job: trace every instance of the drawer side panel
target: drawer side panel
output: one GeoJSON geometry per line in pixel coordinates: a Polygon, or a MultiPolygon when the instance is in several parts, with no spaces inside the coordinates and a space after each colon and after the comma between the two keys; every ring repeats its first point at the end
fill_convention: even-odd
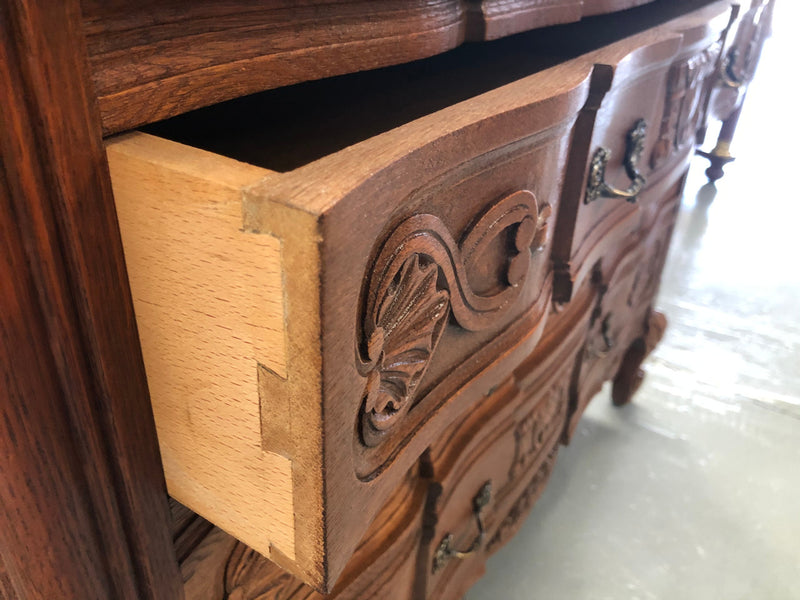
{"type": "Polygon", "coordinates": [[[275,236],[243,231],[242,188],[264,176],[266,171],[143,134],[133,134],[110,141],[107,150],[121,232],[169,494],[265,554],[295,558],[295,515],[291,457],[264,450],[259,392],[259,372],[262,367],[279,380],[286,377],[286,357],[282,252],[282,241],[275,236]]]}

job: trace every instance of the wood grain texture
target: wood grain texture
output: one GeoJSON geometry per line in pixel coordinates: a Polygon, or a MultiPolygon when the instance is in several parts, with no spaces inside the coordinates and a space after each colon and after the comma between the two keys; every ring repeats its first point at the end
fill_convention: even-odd
{"type": "MultiPolygon", "coordinates": [[[[579,267],[587,272],[566,302],[549,302],[549,268],[526,261],[518,286],[544,290],[545,303],[525,301],[528,311],[547,315],[536,324],[520,324],[476,338],[477,350],[461,375],[460,356],[515,276],[517,257],[536,240],[540,198],[554,198],[559,184],[542,190],[549,177],[548,164],[525,137],[502,144],[506,130],[521,133],[525,108],[512,109],[516,128],[503,129],[505,106],[523,87],[522,81],[351,146],[283,174],[272,173],[245,192],[245,228],[274,231],[274,208],[291,197],[299,208],[321,216],[321,304],[325,469],[327,567],[351,556],[330,595],[324,597],[217,532],[188,556],[208,563],[192,573],[209,573],[214,582],[193,589],[215,590],[211,600],[233,593],[316,598],[384,597],[386,588],[404,598],[459,598],[480,574],[487,556],[507,541],[530,511],[553,470],[558,441],[568,441],[583,409],[604,381],[615,379],[614,402],[628,401],[640,377],[639,365],[663,328],[651,309],[669,240],[695,127],[699,127],[703,101],[668,83],[680,77],[703,81],[726,22],[724,2],[676,21],[530,77],[527,82],[563,81],[570,68],[594,74],[594,94],[584,77],[575,98],[588,110],[605,109],[589,121],[589,136],[571,136],[572,150],[589,155],[596,132],[614,130],[609,136],[618,145],[629,112],[645,105],[659,125],[644,154],[663,139],[668,149],[648,171],[648,182],[634,207],[605,225],[608,211],[584,212],[586,227],[577,231],[578,244],[590,243],[579,267]],[[370,514],[395,514],[400,473],[416,466],[429,482],[422,535],[403,554],[418,557],[390,576],[371,559],[382,545],[371,533],[385,518],[379,515],[361,538],[374,544],[369,554],[348,550],[370,514]],[[470,265],[471,241],[490,237],[482,227],[484,219],[509,233],[502,243],[470,265]],[[493,492],[482,518],[486,531],[479,537],[472,498],[491,479],[493,492]],[[476,539],[480,551],[462,559],[441,560],[455,549],[468,549],[476,539]],[[348,354],[363,362],[359,377],[348,378],[348,354]],[[481,123],[481,137],[472,137],[471,126],[481,123]],[[522,212],[511,218],[505,200],[522,212]],[[364,240],[351,236],[355,221],[364,240]],[[356,447],[351,461],[340,450],[356,447]],[[365,417],[373,433],[364,437],[365,417]],[[230,588],[231,573],[237,574],[236,588],[230,588]],[[492,186],[503,180],[506,192],[492,186]],[[359,505],[358,515],[345,507],[359,505]],[[478,289],[479,303],[469,296],[478,289]]],[[[553,205],[539,243],[551,244],[549,220],[576,219],[563,188],[560,204],[553,205]]],[[[564,133],[537,133],[534,147],[554,151],[547,141],[564,133]]],[[[566,147],[561,145],[558,171],[563,172],[566,147]]],[[[540,85],[542,99],[557,89],[540,85]]]]}
{"type": "Polygon", "coordinates": [[[414,468],[399,482],[394,494],[377,516],[332,592],[323,596],[270,561],[189,511],[190,519],[175,523],[176,544],[190,550],[181,561],[187,600],[220,600],[224,598],[271,600],[299,599],[310,600],[359,600],[390,597],[399,600],[411,600],[427,485],[414,468]],[[186,532],[206,528],[206,533],[202,538],[187,539],[186,532]]]}
{"type": "MultiPolygon", "coordinates": [[[[561,187],[570,143],[577,170],[584,182],[586,158],[593,145],[607,146],[620,158],[608,168],[613,181],[624,176],[625,132],[636,117],[661,122],[667,73],[690,30],[710,31],[705,13],[682,26],[662,25],[547,69],[533,60],[533,74],[350,145],[280,174],[141,133],[112,140],[108,148],[170,492],[179,500],[323,592],[331,590],[373,518],[429,444],[508,376],[534,349],[546,326],[552,281],[550,248],[570,248],[578,288],[600,254],[612,265],[624,239],[640,226],[640,206],[612,200],[583,205],[583,187],[561,187]],[[581,105],[597,105],[605,93],[604,105],[592,122],[580,122],[591,134],[572,135],[581,105]],[[572,223],[572,239],[564,239],[564,222],[572,223]]],[[[265,109],[256,98],[207,111],[163,130],[257,159],[260,137],[269,134],[256,122],[265,109]],[[204,118],[223,123],[238,110],[235,140],[213,129],[205,137],[204,118]]],[[[473,71],[478,80],[520,48],[504,44],[473,71]]],[[[435,97],[436,81],[424,88],[435,97]]]]}
{"type": "Polygon", "coordinates": [[[585,0],[468,0],[469,13],[468,34],[470,40],[491,40],[522,32],[547,26],[579,20],[584,14],[585,0]]]}
{"type": "Polygon", "coordinates": [[[300,3],[272,0],[255,5],[243,0],[187,2],[180,0],[142,2],[134,6],[121,1],[82,0],[82,6],[93,75],[106,134],[118,132],[232,98],[305,81],[412,61],[450,50],[467,40],[494,39],[523,31],[574,21],[586,16],[638,6],[653,0],[437,0],[429,1],[355,0],[333,3],[318,1],[300,3]]]}
{"type": "Polygon", "coordinates": [[[91,91],[77,1],[52,5],[31,1],[11,1],[0,3],[0,151],[3,165],[0,171],[2,303],[0,359],[3,381],[0,445],[3,485],[0,489],[0,541],[6,581],[20,598],[180,598],[182,591],[168,529],[169,515],[151,411],[100,134],[100,123],[91,91]]]}
{"type": "Polygon", "coordinates": [[[455,0],[397,2],[353,0],[339,3],[312,2],[300,4],[275,0],[255,5],[250,2],[145,2],[134,7],[125,2],[83,1],[84,19],[96,86],[107,134],[238,96],[308,80],[410,61],[448,50],[464,41],[464,17],[462,4],[455,0]]]}
{"type": "MultiPolygon", "coordinates": [[[[691,94],[706,78],[726,1],[603,51],[581,50],[582,37],[559,59],[557,47],[531,76],[428,116],[417,115],[284,175],[141,134],[112,141],[107,152],[121,187],[119,217],[138,233],[126,239],[143,347],[154,396],[180,400],[162,405],[161,446],[184,454],[176,462],[164,451],[171,486],[201,492],[192,502],[262,550],[262,554],[173,502],[174,538],[170,544],[164,489],[101,137],[86,58],[91,54],[95,85],[110,84],[100,98],[108,131],[254,90],[435,54],[469,39],[482,39],[578,17],[576,2],[429,2],[403,8],[387,3],[287,4],[148,2],[141,8],[89,1],[49,7],[31,0],[9,0],[0,4],[0,153],[0,360],[3,377],[0,514],[0,597],[19,598],[286,598],[323,599],[306,581],[338,598],[459,597],[482,568],[483,559],[517,529],[548,479],[567,408],[573,424],[598,382],[615,377],[614,401],[626,403],[640,378],[639,364],[664,327],[651,310],[694,129],[702,125],[704,96],[691,94]],[[658,155],[637,209],[600,232],[597,214],[577,236],[588,251],[577,262],[595,278],[576,279],[567,303],[551,303],[551,225],[575,217],[561,184],[569,144],[588,154],[597,129],[624,129],[620,115],[633,106],[624,90],[679,38],[666,78],[659,140],[670,152],[658,155]],[[459,542],[471,540],[476,520],[469,500],[488,473],[500,483],[488,507],[485,552],[431,575],[432,552],[447,531],[459,542]],[[427,243],[409,247],[406,233],[429,236],[427,243]],[[589,96],[592,116],[583,111],[573,136],[574,117],[589,96]],[[383,433],[366,440],[364,416],[383,433]],[[181,472],[184,461],[203,482],[181,472]],[[80,27],[90,34],[88,54],[80,27]]],[[[628,8],[636,2],[586,1],[580,13],[628,8]]],[[[613,33],[596,26],[595,48],[613,33]]],[[[684,11],[700,1],[658,11],[684,11]]]]}
{"type": "Polygon", "coordinates": [[[12,584],[9,574],[6,569],[2,558],[2,554],[0,554],[0,599],[5,600],[18,600],[19,598],[12,584]]]}
{"type": "Polygon", "coordinates": [[[110,141],[107,148],[142,343],[169,490],[173,496],[277,562],[319,587],[326,586],[325,574],[319,390],[315,389],[321,370],[314,313],[318,310],[315,220],[310,214],[276,202],[271,208],[269,223],[259,226],[247,225],[247,207],[243,205],[243,190],[271,174],[265,170],[143,134],[134,134],[110,141]]]}
{"type": "Polygon", "coordinates": [[[590,16],[614,12],[648,4],[654,0],[583,0],[583,16],[590,16]]]}
{"type": "Polygon", "coordinates": [[[261,367],[278,380],[287,379],[286,337],[281,240],[268,234],[242,232],[242,189],[269,174],[264,170],[139,133],[109,142],[107,149],[126,256],[162,454],[170,494],[202,514],[213,514],[216,525],[236,531],[244,539],[268,554],[273,547],[290,559],[294,559],[295,532],[291,459],[263,449],[258,380],[261,367]],[[219,505],[217,499],[226,495],[240,500],[219,505]]]}

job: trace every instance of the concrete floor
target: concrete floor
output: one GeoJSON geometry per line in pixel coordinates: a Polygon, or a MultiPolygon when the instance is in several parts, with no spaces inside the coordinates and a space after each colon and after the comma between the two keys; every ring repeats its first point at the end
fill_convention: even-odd
{"type": "Polygon", "coordinates": [[[779,0],[774,36],[768,43],[732,148],[738,157],[715,189],[703,185],[705,162],[698,159],[692,167],[657,306],[667,315],[670,325],[664,340],[646,363],[647,377],[633,404],[618,410],[610,405],[608,388],[590,406],[570,447],[562,450],[549,486],[519,534],[490,560],[485,577],[468,593],[465,600],[652,600],[774,600],[800,599],[800,246],[800,165],[796,73],[800,6],[791,0],[779,0]]]}

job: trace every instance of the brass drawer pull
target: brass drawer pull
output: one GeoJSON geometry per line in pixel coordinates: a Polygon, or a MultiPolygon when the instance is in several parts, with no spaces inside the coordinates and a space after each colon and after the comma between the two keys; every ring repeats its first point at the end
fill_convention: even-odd
{"type": "Polygon", "coordinates": [[[452,533],[445,534],[440,543],[434,555],[433,562],[433,572],[434,574],[441,570],[452,558],[462,559],[474,554],[478,551],[483,542],[485,532],[483,520],[483,509],[487,506],[491,499],[491,480],[485,482],[477,494],[473,499],[473,514],[476,520],[478,528],[478,534],[466,550],[458,550],[454,548],[455,539],[452,533]]]}
{"type": "Polygon", "coordinates": [[[646,182],[645,178],[638,170],[638,163],[643,153],[647,126],[645,119],[638,119],[627,135],[624,165],[627,175],[631,180],[631,185],[625,190],[617,189],[605,182],[605,171],[612,152],[608,149],[600,146],[595,152],[591,161],[585,200],[587,204],[601,197],[625,199],[629,202],[635,202],[646,182]]]}

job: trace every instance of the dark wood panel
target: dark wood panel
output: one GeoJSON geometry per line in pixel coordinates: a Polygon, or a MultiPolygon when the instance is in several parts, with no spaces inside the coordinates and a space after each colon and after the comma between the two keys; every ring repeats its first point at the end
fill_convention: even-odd
{"type": "Polygon", "coordinates": [[[22,598],[161,598],[172,600],[182,595],[171,541],[165,489],[101,139],[99,118],[89,82],[78,1],[56,3],[32,0],[8,0],[0,3],[0,153],[2,157],[0,224],[2,228],[0,362],[4,381],[0,425],[3,485],[0,489],[0,546],[11,587],[22,598]]]}
{"type": "Polygon", "coordinates": [[[182,0],[133,4],[120,1],[84,0],[83,7],[91,62],[106,133],[119,131],[235,97],[304,81],[405,62],[443,52],[464,41],[465,17],[461,3],[456,0],[417,1],[400,3],[391,0],[295,3],[280,1],[256,3],[244,0],[221,3],[210,0],[190,3],[182,0]]]}
{"type": "Polygon", "coordinates": [[[654,0],[457,0],[350,0],[334,3],[321,0],[299,3],[278,0],[256,3],[249,0],[147,1],[133,4],[119,0],[81,0],[92,70],[106,135],[237,97],[300,82],[407,62],[445,52],[467,41],[495,39],[519,32],[577,20],[586,15],[617,11],[654,0]]]}

